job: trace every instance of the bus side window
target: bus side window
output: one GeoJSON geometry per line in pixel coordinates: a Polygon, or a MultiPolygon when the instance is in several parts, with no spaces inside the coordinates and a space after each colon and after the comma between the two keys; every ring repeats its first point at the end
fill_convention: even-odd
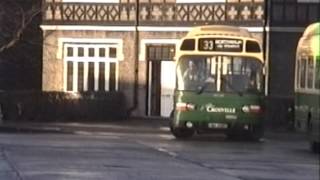
{"type": "Polygon", "coordinates": [[[316,89],[320,89],[320,56],[317,56],[316,59],[316,63],[315,74],[316,72],[315,77],[315,87],[316,89]]]}
{"type": "Polygon", "coordinates": [[[297,68],[296,69],[296,77],[295,84],[297,88],[300,88],[300,77],[301,71],[300,73],[301,66],[300,68],[301,64],[301,59],[300,55],[297,59],[296,64],[297,68]]]}
{"type": "Polygon", "coordinates": [[[299,62],[301,63],[299,63],[300,65],[300,86],[301,88],[305,88],[306,86],[306,61],[307,63],[306,59],[302,58],[301,58],[299,62]]]}
{"type": "Polygon", "coordinates": [[[307,62],[308,65],[307,68],[308,66],[307,71],[307,87],[310,89],[314,88],[313,87],[314,71],[315,67],[314,69],[314,65],[313,62],[314,64],[313,57],[311,56],[309,56],[307,62]]]}

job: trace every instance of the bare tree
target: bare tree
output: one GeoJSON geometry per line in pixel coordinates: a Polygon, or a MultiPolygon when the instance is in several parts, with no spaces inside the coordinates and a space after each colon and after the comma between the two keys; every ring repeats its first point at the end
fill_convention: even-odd
{"type": "Polygon", "coordinates": [[[6,49],[10,48],[16,44],[21,38],[23,33],[26,28],[33,20],[37,16],[42,12],[41,4],[41,0],[5,0],[1,0],[0,5],[0,53],[6,49]]]}
{"type": "Polygon", "coordinates": [[[42,10],[41,5],[41,0],[0,0],[0,90],[4,90],[8,91],[13,90],[28,90],[33,89],[37,90],[41,88],[42,40],[42,36],[40,27],[41,21],[41,14],[42,10]]]}

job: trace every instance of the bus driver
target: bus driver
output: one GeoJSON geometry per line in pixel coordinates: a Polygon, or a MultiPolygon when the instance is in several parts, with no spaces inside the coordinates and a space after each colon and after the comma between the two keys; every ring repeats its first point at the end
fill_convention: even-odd
{"type": "Polygon", "coordinates": [[[199,80],[198,69],[194,62],[190,60],[188,63],[188,66],[183,75],[183,79],[186,80],[193,81],[197,81],[199,80]]]}

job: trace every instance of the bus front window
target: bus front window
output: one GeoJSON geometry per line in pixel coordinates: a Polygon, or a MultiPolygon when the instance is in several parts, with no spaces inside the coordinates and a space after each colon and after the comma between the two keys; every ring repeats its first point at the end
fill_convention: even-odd
{"type": "Polygon", "coordinates": [[[198,91],[200,87],[204,92],[228,92],[255,93],[259,93],[263,90],[262,86],[263,82],[262,69],[262,63],[256,59],[243,57],[227,56],[184,56],[179,60],[177,68],[178,90],[194,91],[198,91]]]}

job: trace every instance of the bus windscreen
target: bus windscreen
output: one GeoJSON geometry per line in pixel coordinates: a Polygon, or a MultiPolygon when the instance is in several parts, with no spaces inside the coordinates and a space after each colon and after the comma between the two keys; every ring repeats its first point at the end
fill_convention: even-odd
{"type": "Polygon", "coordinates": [[[257,93],[263,93],[263,65],[259,60],[252,58],[229,56],[187,56],[183,56],[179,61],[177,67],[178,90],[197,91],[202,87],[204,92],[226,92],[257,93]]]}

